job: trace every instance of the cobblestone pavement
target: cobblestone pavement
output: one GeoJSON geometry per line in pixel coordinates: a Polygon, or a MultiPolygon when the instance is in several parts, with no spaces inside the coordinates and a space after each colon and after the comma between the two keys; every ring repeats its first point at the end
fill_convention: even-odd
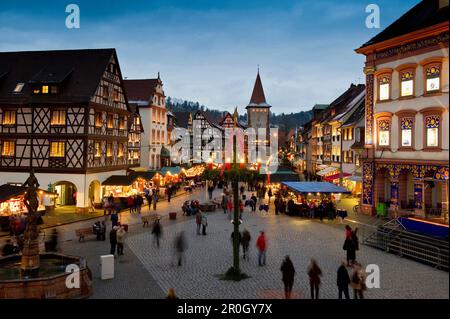
{"type": "MultiPolygon", "coordinates": [[[[218,211],[209,216],[208,236],[200,236],[195,234],[195,220],[189,220],[165,227],[164,239],[160,250],[151,245],[152,238],[150,232],[129,237],[127,243],[129,247],[156,281],[163,291],[167,291],[170,287],[174,287],[181,298],[281,298],[283,287],[279,268],[284,256],[289,253],[297,271],[294,287],[294,295],[299,298],[309,298],[309,284],[306,272],[311,258],[315,258],[323,271],[321,290],[321,298],[337,298],[337,290],[335,286],[337,268],[345,255],[342,249],[344,230],[332,227],[314,221],[291,217],[270,215],[264,218],[258,213],[245,213],[243,227],[248,228],[252,235],[251,254],[250,262],[241,260],[241,267],[251,278],[238,282],[223,281],[216,277],[231,267],[232,259],[231,234],[232,226],[226,215],[218,211]],[[180,267],[171,265],[173,243],[176,233],[185,230],[189,247],[186,253],[186,263],[180,267]],[[267,232],[269,246],[268,253],[268,264],[264,267],[258,267],[255,243],[258,232],[263,229],[267,232]]],[[[362,245],[356,258],[364,265],[377,264],[380,268],[381,276],[381,288],[366,291],[367,298],[449,298],[449,278],[448,273],[362,245]]]]}

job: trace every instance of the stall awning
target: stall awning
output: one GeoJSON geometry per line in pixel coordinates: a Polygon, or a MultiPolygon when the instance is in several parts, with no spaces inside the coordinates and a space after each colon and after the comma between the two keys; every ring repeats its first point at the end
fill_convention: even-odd
{"type": "Polygon", "coordinates": [[[338,168],[334,167],[328,167],[318,172],[317,171],[317,175],[322,176],[326,175],[339,170],[338,168]]]}
{"type": "Polygon", "coordinates": [[[101,184],[104,186],[129,186],[132,184],[136,177],[132,177],[131,175],[113,175],[109,177],[101,184]]]}
{"type": "MultiPolygon", "coordinates": [[[[332,182],[332,181],[340,178],[341,176],[341,174],[339,173],[331,175],[325,177],[324,180],[325,181],[332,182]]],[[[343,173],[343,177],[346,177],[351,175],[347,173],[343,173]]]]}
{"type": "Polygon", "coordinates": [[[351,175],[351,176],[346,177],[346,179],[351,181],[358,182],[362,182],[362,177],[360,176],[351,175]]]}
{"type": "Polygon", "coordinates": [[[349,194],[351,192],[345,188],[326,182],[282,182],[282,184],[286,186],[293,191],[299,193],[345,193],[349,194]]]}
{"type": "Polygon", "coordinates": [[[165,175],[170,172],[171,175],[175,175],[180,173],[181,171],[181,167],[177,166],[175,167],[165,167],[161,168],[160,173],[160,174],[164,176],[165,175]]]}
{"type": "Polygon", "coordinates": [[[273,183],[277,183],[285,181],[300,181],[299,175],[295,172],[291,171],[276,171],[275,173],[271,174],[270,175],[270,182],[273,183]]]}
{"type": "MultiPolygon", "coordinates": [[[[12,198],[19,196],[24,195],[27,189],[27,187],[7,184],[4,184],[0,186],[0,203],[4,202],[12,198]]],[[[42,192],[48,194],[54,194],[54,193],[41,189],[37,191],[42,192]]]]}

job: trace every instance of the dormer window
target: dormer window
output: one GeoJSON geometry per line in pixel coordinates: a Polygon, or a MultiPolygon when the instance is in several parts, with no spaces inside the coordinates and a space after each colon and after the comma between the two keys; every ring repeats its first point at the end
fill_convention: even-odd
{"type": "Polygon", "coordinates": [[[12,92],[17,93],[21,93],[24,86],[24,83],[18,83],[14,89],[14,91],[12,92]]]}
{"type": "Polygon", "coordinates": [[[48,85],[44,85],[43,87],[42,85],[42,93],[44,94],[48,94],[49,92],[49,86],[48,85]]]}
{"type": "Polygon", "coordinates": [[[58,86],[54,86],[56,85],[52,86],[51,87],[51,94],[58,94],[59,92],[59,90],[58,86]]]}
{"type": "Polygon", "coordinates": [[[39,94],[41,92],[39,88],[35,88],[33,91],[34,94],[39,94]]]}

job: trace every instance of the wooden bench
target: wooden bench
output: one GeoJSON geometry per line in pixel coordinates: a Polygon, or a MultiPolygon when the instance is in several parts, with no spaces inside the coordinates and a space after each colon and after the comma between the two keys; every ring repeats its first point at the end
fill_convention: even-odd
{"type": "Polygon", "coordinates": [[[142,223],[143,223],[143,227],[149,226],[149,223],[150,221],[154,221],[159,218],[159,215],[156,213],[151,213],[151,214],[144,216],[141,217],[142,223]]]}
{"type": "Polygon", "coordinates": [[[85,236],[90,235],[94,235],[94,233],[92,227],[88,228],[84,228],[75,230],[76,236],[80,237],[79,238],[79,242],[84,241],[85,237],[85,236]]]}

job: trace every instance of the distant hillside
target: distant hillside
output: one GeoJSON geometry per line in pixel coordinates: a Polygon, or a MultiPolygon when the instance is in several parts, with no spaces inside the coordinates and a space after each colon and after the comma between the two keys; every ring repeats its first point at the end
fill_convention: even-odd
{"type": "MultiPolygon", "coordinates": [[[[302,111],[300,112],[287,114],[283,113],[279,114],[271,113],[271,124],[277,125],[281,130],[288,132],[293,128],[299,127],[310,120],[312,116],[312,110],[308,111],[302,111]]],[[[194,102],[176,98],[171,97],[167,97],[166,104],[168,109],[173,112],[196,112],[197,110],[201,110],[207,112],[214,119],[218,121],[222,118],[224,111],[215,110],[199,104],[199,102],[194,102]]],[[[247,122],[247,115],[245,114],[239,117],[239,121],[245,123],[247,122]]]]}

